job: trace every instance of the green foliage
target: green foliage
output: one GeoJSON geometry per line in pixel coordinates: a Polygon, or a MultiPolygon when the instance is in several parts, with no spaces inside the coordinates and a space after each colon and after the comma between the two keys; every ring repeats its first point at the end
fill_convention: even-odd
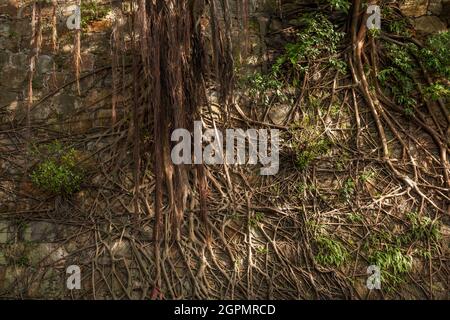
{"type": "MultiPolygon", "coordinates": [[[[331,147],[332,143],[315,124],[312,118],[305,114],[303,119],[300,123],[296,123],[292,125],[289,131],[292,138],[290,142],[292,149],[295,154],[295,164],[298,169],[305,170],[310,164],[314,160],[321,156],[327,154],[331,147]]],[[[319,100],[312,96],[310,96],[310,105],[314,108],[319,108],[319,100]]]]}
{"type": "Polygon", "coordinates": [[[383,270],[390,270],[396,275],[404,273],[411,271],[412,267],[412,257],[402,252],[401,248],[395,247],[388,247],[384,250],[376,251],[369,257],[370,262],[378,266],[383,270]]]}
{"type": "Polygon", "coordinates": [[[369,29],[368,32],[371,37],[376,38],[380,37],[381,33],[381,30],[376,28],[372,28],[374,29],[369,29]]]}
{"type": "Polygon", "coordinates": [[[282,67],[286,65],[298,72],[302,73],[308,70],[308,62],[316,59],[324,55],[331,55],[336,53],[339,44],[344,37],[344,33],[337,32],[334,25],[322,14],[305,14],[297,20],[301,26],[301,30],[297,35],[297,41],[294,43],[290,43],[285,46],[285,53],[279,57],[273,67],[273,74],[278,75],[281,71],[282,67]]]}
{"type": "Polygon", "coordinates": [[[258,212],[253,216],[253,217],[249,219],[249,223],[250,227],[254,229],[257,228],[258,224],[262,222],[263,221],[265,216],[264,213],[258,212]]]}
{"type": "Polygon", "coordinates": [[[410,228],[406,234],[402,238],[402,242],[409,243],[413,241],[428,241],[426,240],[434,241],[438,241],[441,237],[439,225],[436,221],[432,221],[429,217],[423,216],[419,216],[419,214],[415,212],[407,213],[407,217],[410,223],[410,228]]]}
{"type": "Polygon", "coordinates": [[[368,181],[376,176],[376,174],[373,170],[369,169],[369,170],[363,172],[359,177],[362,182],[366,182],[368,181]]]}
{"type": "Polygon", "coordinates": [[[328,0],[328,1],[332,7],[333,8],[337,10],[342,11],[346,13],[349,11],[351,4],[348,0],[328,0]]]}
{"type": "Polygon", "coordinates": [[[389,22],[387,26],[387,28],[389,31],[398,35],[407,36],[411,36],[411,35],[408,29],[408,23],[406,19],[403,19],[395,18],[389,22]]]}
{"type": "Polygon", "coordinates": [[[413,264],[413,254],[423,258],[430,258],[432,254],[428,247],[427,242],[432,241],[437,242],[441,237],[439,225],[436,221],[432,221],[429,217],[421,216],[415,212],[411,212],[406,215],[408,222],[407,226],[402,225],[403,230],[399,232],[394,232],[386,229],[377,232],[368,238],[368,242],[364,245],[364,249],[369,251],[368,259],[370,263],[380,267],[382,274],[382,280],[390,287],[394,287],[403,282],[403,275],[412,270],[413,264]]]}
{"type": "Polygon", "coordinates": [[[389,44],[387,47],[387,54],[391,62],[390,66],[380,71],[377,76],[383,86],[390,88],[396,102],[404,107],[406,115],[410,114],[417,102],[413,96],[415,89],[415,85],[412,76],[414,70],[415,64],[409,52],[395,44],[389,44]]]}
{"type": "Polygon", "coordinates": [[[20,255],[14,262],[18,265],[16,266],[24,267],[28,267],[30,264],[30,262],[29,258],[25,255],[20,255]]]}
{"type": "Polygon", "coordinates": [[[266,246],[258,246],[256,249],[256,251],[260,254],[267,254],[268,252],[268,250],[266,246]]]}
{"type": "Polygon", "coordinates": [[[391,92],[395,102],[404,107],[405,115],[410,116],[414,114],[414,106],[417,105],[417,98],[418,94],[415,81],[418,81],[417,70],[418,60],[432,76],[438,77],[438,81],[430,86],[425,87],[424,93],[426,99],[436,100],[440,98],[448,98],[450,95],[450,88],[445,84],[450,78],[450,32],[442,32],[431,36],[425,42],[425,47],[421,48],[412,43],[402,46],[395,44],[386,44],[387,56],[389,60],[389,64],[379,72],[377,76],[381,84],[391,92]]]}
{"type": "Polygon", "coordinates": [[[258,72],[245,78],[241,82],[241,86],[249,89],[249,96],[260,101],[264,105],[269,105],[272,98],[276,98],[281,101],[287,100],[287,98],[283,91],[284,87],[283,83],[275,78],[272,74],[265,75],[258,72]]]}
{"type": "Polygon", "coordinates": [[[64,150],[63,146],[57,141],[49,145],[48,145],[41,149],[35,149],[34,154],[42,158],[30,175],[31,180],[35,186],[46,192],[60,195],[62,194],[69,195],[79,191],[81,184],[84,179],[84,171],[77,166],[78,154],[76,150],[72,148],[68,150],[64,150]]]}
{"type": "Polygon", "coordinates": [[[95,21],[103,19],[109,12],[110,11],[109,6],[100,4],[96,1],[88,0],[90,1],[82,1],[80,11],[81,9],[81,25],[84,30],[92,21],[95,21]]]}
{"type": "Polygon", "coordinates": [[[355,223],[362,222],[363,220],[363,216],[361,214],[357,213],[350,213],[348,217],[351,222],[355,223]]]}
{"type": "Polygon", "coordinates": [[[430,36],[427,40],[425,48],[420,49],[419,56],[425,65],[429,70],[438,74],[450,80],[450,31],[445,31],[430,36]]]}
{"type": "Polygon", "coordinates": [[[347,260],[349,255],[346,249],[342,244],[342,243],[327,236],[322,235],[316,238],[316,244],[318,249],[318,253],[315,256],[316,261],[321,265],[328,266],[334,266],[339,267],[347,260]]]}
{"type": "Polygon", "coordinates": [[[425,94],[427,98],[435,101],[441,98],[446,98],[450,97],[450,89],[442,84],[438,83],[436,83],[426,88],[425,89],[425,94]]]}
{"type": "Polygon", "coordinates": [[[348,66],[346,62],[340,59],[338,59],[333,57],[329,59],[329,63],[331,67],[332,67],[338,71],[342,74],[346,74],[347,72],[348,66]]]}
{"type": "Polygon", "coordinates": [[[352,178],[348,178],[344,183],[341,192],[343,197],[348,200],[349,199],[351,198],[355,191],[355,183],[353,179],[352,178]]]}
{"type": "Polygon", "coordinates": [[[323,139],[319,139],[315,141],[310,141],[305,143],[298,151],[296,159],[296,165],[301,171],[307,168],[311,162],[320,156],[325,155],[328,151],[330,147],[330,143],[328,139],[324,138],[323,139]]]}
{"type": "Polygon", "coordinates": [[[395,286],[403,282],[403,275],[411,271],[412,270],[413,262],[412,256],[404,253],[402,249],[398,247],[393,247],[389,246],[382,250],[378,250],[373,253],[369,258],[370,263],[379,267],[381,271],[381,281],[389,286],[395,286]]]}

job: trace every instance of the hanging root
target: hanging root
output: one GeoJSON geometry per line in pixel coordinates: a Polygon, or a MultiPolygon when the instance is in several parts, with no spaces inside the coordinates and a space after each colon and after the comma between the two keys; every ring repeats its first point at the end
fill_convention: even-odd
{"type": "MultiPolygon", "coordinates": [[[[81,95],[80,85],[81,61],[81,27],[76,29],[75,33],[74,44],[73,59],[75,76],[76,80],[76,86],[78,94],[79,95],[81,95]]],[[[77,6],[81,8],[81,0],[77,0],[77,6]]]]}

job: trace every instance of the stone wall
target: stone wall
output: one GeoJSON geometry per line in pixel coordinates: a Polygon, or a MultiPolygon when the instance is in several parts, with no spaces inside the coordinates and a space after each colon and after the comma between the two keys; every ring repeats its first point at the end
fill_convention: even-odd
{"type": "MultiPolygon", "coordinates": [[[[30,214],[31,203],[36,195],[30,185],[23,176],[23,172],[27,172],[28,160],[25,154],[13,158],[5,157],[15,151],[17,140],[0,130],[0,297],[61,298],[70,294],[65,287],[66,267],[73,263],[74,256],[67,258],[88,240],[77,234],[78,227],[65,224],[63,219],[55,220],[51,217],[33,218],[30,214]]],[[[36,128],[41,124],[46,132],[61,136],[83,134],[110,121],[110,100],[111,82],[108,69],[104,71],[98,71],[110,64],[109,43],[110,26],[107,20],[94,22],[83,33],[81,55],[82,62],[81,69],[82,75],[93,74],[81,83],[82,94],[78,95],[74,82],[73,53],[74,36],[64,25],[62,20],[58,22],[58,51],[54,52],[51,45],[51,30],[50,25],[51,7],[44,7],[42,11],[43,21],[43,42],[32,84],[34,105],[40,102],[31,112],[31,120],[36,124],[31,131],[31,142],[40,141],[43,137],[36,128]]],[[[0,128],[14,120],[23,122],[27,105],[29,64],[31,31],[30,26],[30,1],[0,0],[0,128]]],[[[51,205],[43,202],[42,212],[45,213],[51,205]]]]}
{"type": "MultiPolygon", "coordinates": [[[[83,89],[91,88],[85,96],[78,96],[73,84],[62,89],[60,88],[74,79],[73,60],[73,33],[68,32],[62,23],[58,25],[58,33],[59,49],[56,53],[52,50],[50,40],[51,31],[48,19],[51,14],[49,6],[42,10],[42,15],[46,17],[43,26],[43,42],[41,52],[38,58],[36,72],[33,81],[33,101],[37,102],[49,93],[56,90],[55,94],[32,111],[32,119],[45,121],[57,117],[66,117],[89,105],[104,94],[107,94],[109,87],[108,79],[93,77],[88,81],[82,82],[83,89]]],[[[2,121],[16,119],[24,114],[28,92],[29,48],[31,34],[29,16],[31,8],[20,1],[2,0],[0,6],[0,67],[1,71],[0,76],[0,107],[2,107],[2,121]]],[[[107,65],[109,52],[108,43],[105,39],[107,35],[106,25],[98,24],[83,34],[81,60],[82,58],[81,71],[87,73],[107,65]]],[[[83,122],[87,120],[94,121],[102,117],[102,107],[100,106],[92,115],[91,119],[78,119],[84,123],[74,123],[73,130],[85,129],[91,124],[83,122]]]]}
{"type": "Polygon", "coordinates": [[[425,33],[432,33],[446,30],[448,25],[450,22],[450,0],[404,0],[400,2],[400,8],[403,14],[411,18],[414,26],[417,31],[425,33]]]}
{"type": "MultiPolygon", "coordinates": [[[[28,18],[30,7],[23,6],[24,1],[12,0],[1,0],[0,5],[0,78],[0,106],[2,110],[3,120],[7,119],[11,120],[18,114],[22,114],[26,105],[29,58],[30,27],[28,18]]],[[[44,29],[44,44],[37,63],[37,71],[33,83],[34,100],[37,101],[50,91],[60,87],[70,81],[74,76],[72,64],[73,34],[61,25],[59,29],[59,50],[56,54],[50,49],[49,36],[50,31],[48,25],[44,29]]],[[[52,116],[68,115],[94,102],[107,92],[111,80],[107,78],[96,83],[95,76],[91,82],[83,82],[84,87],[90,87],[95,83],[88,95],[84,97],[78,97],[73,86],[66,88],[44,103],[32,113],[33,119],[44,120],[52,116]]],[[[249,37],[251,45],[251,49],[248,63],[259,65],[264,64],[264,58],[266,48],[265,37],[268,32],[276,31],[283,26],[282,21],[277,17],[278,1],[251,1],[252,18],[250,22],[251,30],[249,37]]],[[[427,33],[445,30],[450,18],[450,0],[402,0],[400,7],[402,12],[413,20],[414,25],[418,31],[427,33]]],[[[107,64],[109,59],[108,34],[108,24],[96,22],[83,36],[82,45],[82,72],[90,72],[107,64]]],[[[109,114],[105,106],[99,106],[92,119],[80,119],[83,123],[74,125],[74,130],[79,129],[83,130],[93,125],[90,121],[108,117],[109,114]]],[[[288,11],[292,4],[299,1],[282,1],[282,10],[288,11]]],[[[235,47],[240,47],[238,32],[235,31],[235,47]]],[[[46,8],[43,13],[48,15],[50,8],[46,8]]]]}

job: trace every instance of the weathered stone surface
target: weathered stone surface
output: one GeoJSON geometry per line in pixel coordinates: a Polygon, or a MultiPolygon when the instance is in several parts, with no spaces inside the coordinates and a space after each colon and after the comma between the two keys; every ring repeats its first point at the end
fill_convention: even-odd
{"type": "Polygon", "coordinates": [[[131,257],[131,250],[128,241],[123,240],[119,240],[115,242],[114,242],[112,246],[111,245],[111,250],[114,255],[115,258],[127,257],[131,257]]]}
{"type": "Polygon", "coordinates": [[[424,16],[418,18],[414,20],[414,26],[417,31],[429,34],[430,33],[434,33],[447,30],[446,25],[446,24],[439,19],[438,17],[432,16],[424,16]]]}
{"type": "Polygon", "coordinates": [[[67,44],[62,47],[62,51],[65,53],[72,53],[72,52],[74,48],[75,47],[71,44],[67,44]]]}
{"type": "Polygon", "coordinates": [[[4,67],[2,66],[9,63],[11,53],[9,51],[5,50],[4,51],[0,51],[0,67],[4,67]]]}
{"type": "Polygon", "coordinates": [[[440,17],[443,21],[447,21],[445,22],[450,23],[450,0],[445,0],[443,1],[442,2],[442,9],[440,17]]]}
{"type": "Polygon", "coordinates": [[[64,290],[65,282],[63,278],[61,273],[57,270],[52,268],[42,268],[35,271],[36,276],[34,278],[38,280],[32,282],[28,289],[27,293],[29,297],[38,298],[44,297],[48,299],[49,298],[57,298],[61,296],[64,290]]]}
{"type": "Polygon", "coordinates": [[[9,226],[7,222],[5,221],[0,221],[0,244],[3,244],[8,242],[9,238],[9,232],[8,228],[9,226]]]}
{"type": "Polygon", "coordinates": [[[2,251],[6,259],[9,260],[15,261],[18,265],[26,264],[27,260],[26,255],[27,246],[23,243],[16,243],[12,244],[4,245],[2,251]]]}
{"type": "MultiPolygon", "coordinates": [[[[12,103],[17,99],[17,94],[14,92],[5,90],[0,96],[0,107],[7,106],[8,106],[12,103]]],[[[1,91],[1,87],[0,89],[1,91]]]]}
{"type": "Polygon", "coordinates": [[[76,109],[79,107],[80,103],[76,97],[72,95],[63,93],[64,94],[61,94],[55,98],[55,103],[57,108],[57,112],[60,114],[67,114],[71,113],[76,109]]]}
{"type": "Polygon", "coordinates": [[[27,72],[25,68],[25,66],[19,67],[8,65],[3,68],[2,72],[0,72],[0,85],[4,86],[4,87],[16,89],[21,87],[23,83],[27,77],[27,72]]]}
{"type": "Polygon", "coordinates": [[[42,243],[36,245],[27,255],[30,265],[38,265],[41,263],[52,263],[56,262],[60,265],[64,265],[65,259],[68,254],[64,247],[60,246],[59,244],[49,243],[42,243]]]}
{"type": "Polygon", "coordinates": [[[11,64],[15,66],[25,66],[29,63],[29,59],[27,54],[20,52],[12,55],[11,60],[11,64]]]}
{"type": "Polygon", "coordinates": [[[0,3],[0,12],[11,17],[16,17],[17,15],[17,13],[21,4],[21,2],[16,0],[2,0],[0,3]]]}
{"type": "Polygon", "coordinates": [[[7,37],[9,36],[10,30],[11,29],[9,24],[7,23],[5,19],[0,19],[0,36],[7,37]]]}
{"type": "Polygon", "coordinates": [[[57,226],[51,223],[38,221],[40,222],[31,222],[28,227],[28,231],[25,236],[25,241],[42,242],[54,241],[57,236],[57,226]]]}
{"type": "Polygon", "coordinates": [[[6,259],[3,252],[2,252],[0,248],[0,265],[6,265],[7,263],[6,259]]]}
{"type": "Polygon", "coordinates": [[[19,101],[15,100],[7,104],[6,105],[6,110],[7,112],[5,116],[5,120],[9,121],[13,121],[18,107],[19,105],[19,101]]]}
{"type": "Polygon", "coordinates": [[[45,73],[51,72],[53,68],[53,58],[47,55],[40,55],[38,59],[37,68],[38,72],[42,74],[45,73]]]}
{"type": "Polygon", "coordinates": [[[88,53],[83,53],[81,56],[81,65],[80,65],[82,73],[83,72],[87,71],[91,71],[94,69],[95,63],[95,55],[88,53]]]}
{"type": "Polygon", "coordinates": [[[270,119],[276,124],[279,125],[283,124],[284,121],[288,115],[291,109],[291,106],[287,105],[275,105],[277,106],[273,106],[269,114],[270,119]]]}
{"type": "Polygon", "coordinates": [[[7,266],[3,273],[3,277],[0,277],[0,288],[4,289],[11,288],[13,289],[15,281],[23,275],[25,271],[25,268],[21,267],[9,266],[8,268],[7,266]]]}
{"type": "Polygon", "coordinates": [[[34,120],[43,120],[48,119],[50,115],[53,111],[50,105],[41,105],[37,108],[34,108],[31,112],[31,118],[34,120]]]}
{"type": "Polygon", "coordinates": [[[82,116],[75,117],[74,116],[73,121],[70,125],[70,131],[74,133],[84,133],[93,127],[93,120],[87,115],[80,115],[82,116]]]}
{"type": "Polygon", "coordinates": [[[421,16],[426,15],[428,6],[428,0],[404,0],[400,5],[400,9],[404,15],[412,17],[417,17],[421,16]]]}
{"type": "Polygon", "coordinates": [[[434,15],[438,16],[441,14],[442,10],[442,1],[440,0],[430,0],[429,3],[428,9],[431,14],[434,15]]]}
{"type": "MultiPolygon", "coordinates": [[[[0,243],[7,243],[8,239],[8,233],[0,231],[0,243]]],[[[1,224],[0,226],[1,228],[1,224]]]]}
{"type": "Polygon", "coordinates": [[[23,226],[23,230],[20,230],[19,233],[21,233],[21,236],[24,241],[31,241],[31,229],[29,225],[27,224],[24,228],[23,226]]]}
{"type": "Polygon", "coordinates": [[[283,25],[281,20],[277,18],[273,18],[270,23],[269,27],[269,31],[272,32],[277,32],[283,29],[283,25]]]}

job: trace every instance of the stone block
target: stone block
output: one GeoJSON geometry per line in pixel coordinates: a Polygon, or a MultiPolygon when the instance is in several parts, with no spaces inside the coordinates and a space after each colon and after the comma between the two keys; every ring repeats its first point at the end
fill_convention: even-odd
{"type": "Polygon", "coordinates": [[[292,107],[292,106],[284,104],[282,105],[278,105],[273,107],[270,112],[269,115],[270,118],[273,122],[274,123],[278,125],[282,125],[285,120],[288,116],[292,107]]]}
{"type": "Polygon", "coordinates": [[[428,34],[435,33],[446,30],[446,24],[439,19],[438,17],[432,16],[424,16],[418,18],[414,20],[414,26],[417,31],[428,34]]]}
{"type": "Polygon", "coordinates": [[[12,88],[17,89],[21,87],[26,79],[27,79],[27,72],[26,65],[18,66],[14,66],[8,65],[3,68],[2,72],[0,72],[0,85],[1,85],[7,88],[12,88]]]}
{"type": "Polygon", "coordinates": [[[111,251],[113,254],[115,258],[130,258],[131,256],[131,249],[129,244],[128,241],[122,240],[118,240],[114,242],[111,247],[111,251]]]}
{"type": "Polygon", "coordinates": [[[450,23],[450,0],[444,0],[442,3],[442,9],[441,14],[440,16],[442,20],[448,22],[446,23],[450,23]]]}
{"type": "Polygon", "coordinates": [[[33,246],[35,247],[27,253],[27,257],[30,265],[36,266],[42,263],[49,264],[56,263],[61,266],[65,264],[65,259],[68,254],[64,247],[60,245],[52,243],[41,243],[33,246]]]}
{"type": "Polygon", "coordinates": [[[438,16],[441,14],[442,10],[442,0],[430,0],[429,3],[428,9],[430,14],[438,16]]]}
{"type": "Polygon", "coordinates": [[[12,54],[11,59],[11,64],[15,66],[19,66],[26,65],[29,63],[29,58],[27,54],[20,52],[18,53],[12,54]]]}
{"type": "Polygon", "coordinates": [[[11,27],[10,26],[5,20],[1,19],[0,22],[0,36],[4,37],[8,37],[10,32],[11,27]]]}
{"type": "Polygon", "coordinates": [[[8,242],[10,238],[9,228],[9,224],[5,221],[0,221],[0,244],[3,244],[8,242]]]}
{"type": "Polygon", "coordinates": [[[9,64],[11,55],[9,51],[5,50],[4,51],[0,51],[0,67],[1,69],[4,65],[9,64]]]}
{"type": "Polygon", "coordinates": [[[29,297],[34,298],[60,298],[63,293],[65,287],[65,283],[63,275],[61,272],[53,268],[41,268],[36,271],[34,279],[38,280],[34,281],[29,285],[27,293],[29,297]]]}
{"type": "Polygon", "coordinates": [[[5,289],[12,289],[12,291],[17,291],[13,289],[16,289],[20,287],[20,286],[17,282],[23,275],[25,271],[25,268],[21,267],[11,266],[7,266],[9,267],[6,267],[3,273],[3,279],[0,278],[0,288],[5,289]]]}
{"type": "Polygon", "coordinates": [[[47,55],[40,55],[38,59],[37,66],[37,71],[42,74],[48,73],[52,71],[53,69],[53,58],[47,55]]]}
{"type": "Polygon", "coordinates": [[[400,5],[400,9],[403,14],[410,17],[419,17],[427,14],[428,2],[428,0],[404,0],[400,5]]]}
{"type": "Polygon", "coordinates": [[[47,222],[37,221],[39,222],[32,222],[28,225],[25,235],[24,233],[24,238],[26,241],[39,242],[49,242],[54,241],[57,237],[57,227],[55,224],[47,222]]]}
{"type": "Polygon", "coordinates": [[[60,114],[68,114],[74,112],[80,106],[80,102],[76,96],[72,95],[64,93],[63,93],[55,97],[55,101],[57,112],[60,114]]]}

